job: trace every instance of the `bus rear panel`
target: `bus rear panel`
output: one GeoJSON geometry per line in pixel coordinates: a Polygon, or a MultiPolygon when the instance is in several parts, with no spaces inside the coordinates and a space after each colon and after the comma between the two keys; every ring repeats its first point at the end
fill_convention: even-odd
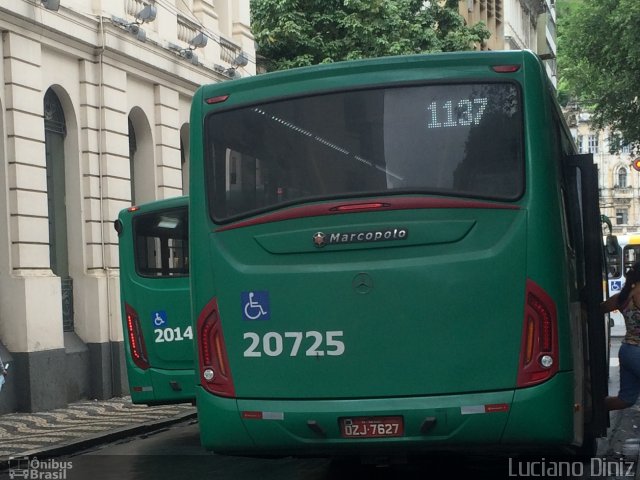
{"type": "Polygon", "coordinates": [[[191,123],[191,250],[198,260],[192,267],[191,281],[199,382],[196,391],[202,445],[222,453],[340,454],[464,448],[509,448],[566,446],[582,442],[582,373],[576,365],[572,335],[581,336],[577,295],[566,243],[570,241],[563,205],[560,140],[548,127],[552,101],[540,62],[530,53],[475,53],[378,59],[302,69],[200,88],[194,99],[191,123]]]}
{"type": "Polygon", "coordinates": [[[190,308],[187,197],[149,203],[122,210],[116,223],[119,236],[121,300],[127,372],[130,394],[134,404],[164,404],[194,401],[193,327],[191,323],[190,308]]]}

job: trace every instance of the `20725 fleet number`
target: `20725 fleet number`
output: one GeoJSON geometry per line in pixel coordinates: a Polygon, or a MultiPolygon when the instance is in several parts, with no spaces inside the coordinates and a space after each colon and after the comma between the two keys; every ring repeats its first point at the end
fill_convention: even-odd
{"type": "Polygon", "coordinates": [[[264,354],[273,357],[279,356],[284,354],[293,357],[300,355],[311,356],[341,356],[345,351],[345,346],[342,340],[343,331],[328,331],[324,332],[312,331],[305,332],[268,332],[261,335],[254,332],[245,332],[243,338],[250,341],[244,352],[244,357],[260,357],[264,354]]]}

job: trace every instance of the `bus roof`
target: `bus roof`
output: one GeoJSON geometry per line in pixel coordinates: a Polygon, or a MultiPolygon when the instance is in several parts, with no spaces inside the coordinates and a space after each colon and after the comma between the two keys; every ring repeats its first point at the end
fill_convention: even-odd
{"type": "MultiPolygon", "coordinates": [[[[336,62],[267,73],[220,83],[202,86],[199,91],[205,100],[213,95],[218,95],[222,92],[228,93],[245,91],[251,89],[276,87],[281,91],[283,84],[300,82],[308,92],[308,82],[321,77],[326,83],[325,88],[329,90],[333,87],[326,79],[345,75],[363,75],[362,84],[370,82],[370,74],[377,72],[385,72],[385,78],[393,82],[400,80],[393,73],[394,64],[403,71],[402,81],[433,79],[460,75],[466,77],[485,77],[497,74],[485,68],[500,65],[522,65],[521,71],[525,70],[525,65],[536,70],[542,75],[544,71],[541,61],[537,55],[529,50],[513,50],[509,51],[472,51],[391,56],[376,58],[336,62]],[[416,68],[415,79],[406,73],[416,68]],[[434,72],[431,74],[425,74],[425,66],[434,72]]],[[[268,92],[261,92],[261,98],[268,96],[268,92]]],[[[354,79],[354,84],[362,83],[354,79]]],[[[293,94],[297,92],[287,92],[293,94]]]]}
{"type": "Polygon", "coordinates": [[[189,196],[181,196],[177,197],[173,197],[139,204],[133,205],[123,210],[132,211],[145,210],[150,207],[154,210],[165,208],[169,208],[181,206],[188,205],[189,196]]]}

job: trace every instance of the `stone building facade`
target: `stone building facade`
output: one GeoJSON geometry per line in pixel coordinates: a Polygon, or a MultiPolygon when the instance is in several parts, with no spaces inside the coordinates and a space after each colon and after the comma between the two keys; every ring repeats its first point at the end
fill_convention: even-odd
{"type": "Polygon", "coordinates": [[[255,46],[250,32],[249,0],[160,0],[150,3],[136,0],[17,0],[0,3],[0,216],[0,357],[11,364],[9,378],[0,395],[0,411],[36,411],[61,407],[80,398],[106,398],[126,392],[119,296],[117,236],[112,226],[119,210],[132,204],[186,194],[190,100],[199,85],[255,73],[255,46]]]}
{"type": "Polygon", "coordinates": [[[467,24],[473,25],[481,21],[486,25],[491,33],[491,37],[480,47],[485,50],[508,50],[529,49],[538,54],[544,61],[547,73],[553,84],[556,85],[556,15],[555,0],[459,0],[459,13],[464,17],[467,24]]]}
{"type": "Polygon", "coordinates": [[[610,143],[612,135],[610,128],[598,129],[593,126],[590,113],[582,110],[576,106],[570,106],[564,113],[570,126],[573,137],[580,153],[591,153],[598,168],[599,174],[599,197],[601,213],[609,217],[612,223],[613,233],[619,235],[640,232],[640,172],[634,166],[635,161],[638,157],[625,144],[617,153],[611,153],[610,143]]]}

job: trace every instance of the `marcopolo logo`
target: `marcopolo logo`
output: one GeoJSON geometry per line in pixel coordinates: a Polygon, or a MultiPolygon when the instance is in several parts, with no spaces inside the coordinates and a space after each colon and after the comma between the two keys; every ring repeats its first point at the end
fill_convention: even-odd
{"type": "Polygon", "coordinates": [[[327,234],[320,232],[315,233],[312,238],[315,246],[321,248],[327,245],[338,244],[346,244],[372,242],[388,241],[393,240],[406,240],[408,237],[408,229],[404,228],[388,228],[390,229],[367,231],[346,232],[348,233],[339,232],[327,234]]]}

